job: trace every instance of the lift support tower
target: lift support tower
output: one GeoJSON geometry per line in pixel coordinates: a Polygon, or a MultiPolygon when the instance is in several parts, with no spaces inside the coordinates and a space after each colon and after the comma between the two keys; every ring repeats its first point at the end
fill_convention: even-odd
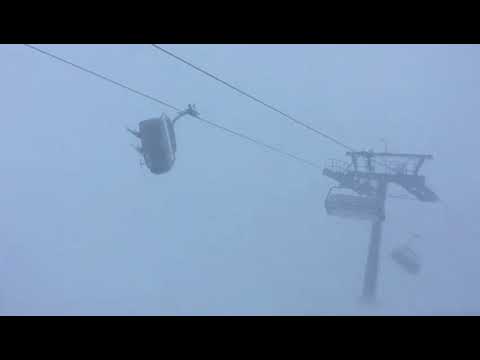
{"type": "Polygon", "coordinates": [[[426,160],[434,159],[431,155],[418,154],[378,153],[372,151],[346,152],[351,159],[350,163],[341,162],[337,160],[332,160],[331,164],[322,171],[324,175],[337,181],[338,185],[329,190],[325,203],[327,214],[340,217],[371,221],[372,226],[363,286],[363,297],[366,302],[371,303],[375,301],[379,269],[379,258],[382,230],[382,225],[385,220],[385,207],[388,185],[392,183],[399,185],[418,200],[424,202],[434,202],[438,200],[437,195],[425,185],[425,177],[419,174],[420,169],[426,160]]]}

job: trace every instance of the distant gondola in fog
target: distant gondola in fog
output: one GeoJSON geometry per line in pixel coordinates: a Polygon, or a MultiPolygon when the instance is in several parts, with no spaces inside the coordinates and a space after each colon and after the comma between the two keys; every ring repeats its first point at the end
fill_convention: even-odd
{"type": "Polygon", "coordinates": [[[196,110],[194,105],[189,105],[187,109],[178,113],[178,114],[172,121],[167,115],[163,114],[158,118],[147,119],[140,122],[138,126],[139,130],[135,131],[127,128],[128,131],[141,140],[141,147],[135,147],[138,152],[143,156],[145,164],[153,174],[163,174],[169,171],[174,166],[177,145],[174,126],[177,120],[186,115],[197,116],[199,114],[196,110]]]}
{"type": "Polygon", "coordinates": [[[358,195],[353,190],[339,186],[335,186],[330,189],[325,200],[325,207],[328,215],[336,216],[356,220],[367,220],[374,221],[384,218],[384,212],[380,203],[374,196],[358,195]]]}
{"type": "Polygon", "coordinates": [[[402,246],[392,251],[391,255],[393,260],[405,271],[410,274],[415,275],[419,273],[421,267],[419,259],[415,252],[411,248],[406,246],[402,246]]]}
{"type": "MultiPolygon", "coordinates": [[[[419,273],[421,268],[421,263],[420,258],[410,245],[408,243],[394,249],[391,254],[391,256],[395,263],[401,267],[405,271],[410,274],[415,275],[419,273]]],[[[418,234],[413,234],[411,240],[414,238],[419,238],[418,234]]]]}

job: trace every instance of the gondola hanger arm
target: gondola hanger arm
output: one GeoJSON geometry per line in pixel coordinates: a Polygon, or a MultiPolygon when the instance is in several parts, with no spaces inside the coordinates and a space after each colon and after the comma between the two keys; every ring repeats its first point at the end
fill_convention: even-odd
{"type": "Polygon", "coordinates": [[[176,121],[177,121],[182,117],[186,115],[189,115],[193,117],[197,117],[199,116],[199,112],[196,110],[196,106],[193,104],[189,104],[187,108],[187,109],[184,110],[179,112],[176,117],[172,120],[172,124],[175,125],[176,121]]]}

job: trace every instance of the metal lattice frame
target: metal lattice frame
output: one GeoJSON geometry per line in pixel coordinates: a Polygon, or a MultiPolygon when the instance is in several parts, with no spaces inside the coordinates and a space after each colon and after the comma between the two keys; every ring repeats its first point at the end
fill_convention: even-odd
{"type": "MultiPolygon", "coordinates": [[[[433,159],[431,155],[420,154],[380,153],[375,153],[371,151],[363,151],[361,152],[347,152],[347,156],[351,157],[351,164],[334,160],[322,171],[324,175],[333,179],[342,187],[350,189],[360,195],[368,196],[378,203],[382,214],[384,214],[387,188],[390,183],[394,183],[402,187],[419,201],[428,202],[438,201],[437,195],[425,185],[425,177],[418,174],[425,161],[433,159]]],[[[382,226],[385,216],[371,219],[372,225],[364,280],[363,295],[366,301],[371,302],[375,299],[379,269],[379,257],[381,240],[382,226]]],[[[328,207],[328,195],[325,205],[330,215],[342,216],[342,212],[328,207]]],[[[346,206],[344,210],[346,214],[354,204],[346,206]]]]}

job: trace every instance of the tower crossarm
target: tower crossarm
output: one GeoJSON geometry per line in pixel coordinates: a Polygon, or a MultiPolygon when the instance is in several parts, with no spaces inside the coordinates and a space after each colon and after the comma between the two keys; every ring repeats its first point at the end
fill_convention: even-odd
{"type": "Polygon", "coordinates": [[[371,184],[371,182],[394,183],[402,187],[420,201],[425,202],[434,202],[438,200],[437,195],[425,185],[425,177],[417,175],[391,174],[384,174],[365,172],[359,172],[351,171],[343,172],[337,171],[327,168],[322,171],[324,175],[338,182],[340,186],[349,188],[362,195],[372,195],[376,189],[371,184]]]}
{"type": "Polygon", "coordinates": [[[420,201],[425,202],[433,202],[438,201],[438,196],[430,189],[425,185],[425,176],[398,176],[390,181],[395,183],[403,188],[408,192],[414,196],[420,201]]]}

